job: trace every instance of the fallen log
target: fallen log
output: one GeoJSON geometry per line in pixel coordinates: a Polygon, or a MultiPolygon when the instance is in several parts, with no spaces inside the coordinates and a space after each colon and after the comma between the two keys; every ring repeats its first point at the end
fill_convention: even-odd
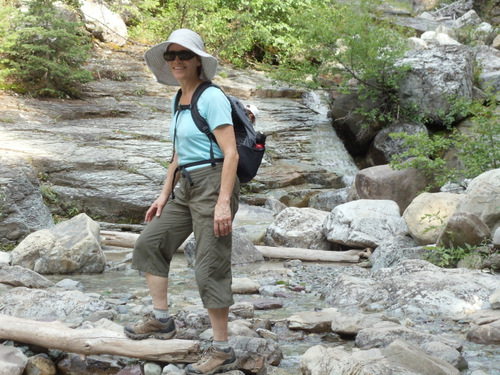
{"type": "Polygon", "coordinates": [[[361,256],[364,251],[360,250],[334,251],[306,249],[299,248],[281,247],[259,246],[255,246],[264,257],[283,259],[297,259],[307,261],[341,262],[350,263],[354,263],[359,262],[361,256]]]}
{"type": "MultiPolygon", "coordinates": [[[[297,259],[307,261],[341,262],[350,263],[360,262],[360,258],[365,251],[361,250],[333,251],[283,247],[255,246],[261,252],[264,257],[279,259],[297,259]]],[[[101,231],[101,243],[104,245],[129,248],[133,248],[139,235],[134,233],[106,231],[101,231]]],[[[179,249],[182,250],[183,246],[179,249]]]]}
{"type": "Polygon", "coordinates": [[[139,236],[139,234],[128,232],[106,231],[100,231],[101,240],[101,244],[109,246],[112,246],[128,248],[133,248],[137,239],[139,236]]]}
{"type": "Polygon", "coordinates": [[[196,341],[175,339],[167,340],[148,339],[142,340],[133,340],[126,337],[124,333],[101,328],[83,329],[73,329],[66,326],[61,321],[46,322],[26,319],[0,314],[0,339],[11,340],[22,343],[36,345],[47,348],[85,355],[109,354],[147,360],[174,363],[189,363],[196,362],[200,355],[200,342],[196,341]]]}

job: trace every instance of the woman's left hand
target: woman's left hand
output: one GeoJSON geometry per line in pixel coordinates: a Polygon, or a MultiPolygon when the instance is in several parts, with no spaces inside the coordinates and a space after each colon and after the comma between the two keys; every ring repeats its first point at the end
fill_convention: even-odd
{"type": "Polygon", "coordinates": [[[230,206],[228,203],[217,203],[215,207],[214,216],[214,232],[216,237],[225,236],[232,232],[232,218],[230,206]]]}

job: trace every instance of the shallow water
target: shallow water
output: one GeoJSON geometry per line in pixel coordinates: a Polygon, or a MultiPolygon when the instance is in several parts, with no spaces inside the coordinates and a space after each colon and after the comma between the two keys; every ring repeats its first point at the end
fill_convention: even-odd
{"type": "MultiPolygon", "coordinates": [[[[312,293],[290,293],[291,298],[279,298],[283,303],[283,308],[272,310],[255,310],[253,317],[272,320],[273,324],[272,330],[277,334],[280,347],[283,352],[284,357],[279,367],[284,369],[293,374],[300,374],[299,363],[301,357],[308,348],[319,344],[327,346],[342,346],[348,350],[354,347],[354,341],[347,341],[332,333],[326,334],[307,333],[300,331],[291,331],[286,326],[285,320],[295,313],[331,307],[326,305],[320,298],[318,294],[312,293]]],[[[470,367],[461,374],[470,375],[476,370],[481,370],[490,375],[500,375],[500,345],[494,346],[488,346],[480,345],[469,342],[465,339],[466,332],[461,325],[452,321],[438,319],[422,323],[415,323],[415,328],[437,335],[441,335],[459,340],[463,345],[463,354],[470,367]]],[[[99,275],[74,275],[67,277],[59,275],[48,277],[55,282],[68,277],[81,282],[87,293],[93,292],[104,295],[122,295],[137,294],[144,297],[148,294],[145,280],[137,271],[129,270],[109,271],[99,275]]],[[[174,258],[169,283],[169,298],[171,306],[171,311],[175,314],[185,306],[201,303],[194,278],[194,271],[187,266],[187,261],[182,253],[177,253],[174,258]]],[[[270,275],[278,274],[283,271],[283,262],[278,260],[270,260],[265,262],[233,267],[233,277],[250,277],[258,280],[263,275],[270,275]]],[[[119,314],[115,322],[123,324],[136,319],[135,315],[119,314]]],[[[235,301],[251,301],[262,296],[257,295],[234,295],[235,301]]],[[[313,266],[316,271],[320,267],[324,267],[326,274],[332,265],[325,263],[320,264],[303,262],[304,267],[313,266]]],[[[358,267],[351,264],[344,267],[358,267]]]]}

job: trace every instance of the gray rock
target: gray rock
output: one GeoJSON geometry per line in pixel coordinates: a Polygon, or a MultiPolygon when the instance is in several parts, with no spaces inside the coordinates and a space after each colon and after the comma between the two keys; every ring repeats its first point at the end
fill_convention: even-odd
{"type": "Polygon", "coordinates": [[[444,193],[422,193],[413,200],[403,213],[403,217],[408,227],[409,233],[418,245],[422,245],[435,244],[439,235],[456,210],[460,202],[464,198],[464,194],[444,193]]]}
{"type": "Polygon", "coordinates": [[[61,320],[67,323],[79,324],[94,312],[104,310],[108,310],[110,307],[100,296],[92,294],[85,294],[79,291],[62,291],[47,289],[30,289],[23,287],[18,287],[0,295],[0,313],[8,315],[30,319],[61,320]]]}
{"type": "Polygon", "coordinates": [[[471,49],[465,46],[457,45],[445,45],[426,50],[417,50],[411,51],[398,63],[411,66],[410,70],[400,84],[399,89],[400,104],[408,109],[418,102],[419,113],[435,122],[440,123],[444,122],[444,116],[449,115],[453,103],[449,98],[457,98],[472,99],[474,59],[471,49]],[[460,79],[453,78],[460,77],[460,79]]]}
{"type": "Polygon", "coordinates": [[[416,242],[410,237],[406,236],[396,236],[394,237],[388,238],[381,243],[374,251],[369,258],[370,262],[372,266],[370,270],[372,274],[382,268],[393,267],[397,265],[401,261],[407,259],[422,259],[427,252],[424,248],[416,246],[416,242]]]}
{"type": "Polygon", "coordinates": [[[0,345],[0,375],[22,375],[28,362],[28,359],[19,348],[8,346],[0,345]]]}
{"type": "Polygon", "coordinates": [[[497,248],[499,248],[500,246],[500,227],[494,231],[493,240],[493,246],[497,248]]]}
{"type": "Polygon", "coordinates": [[[401,138],[397,138],[390,135],[393,133],[400,133],[413,134],[421,132],[429,133],[425,125],[402,123],[396,122],[378,132],[370,146],[367,156],[365,158],[365,165],[370,166],[381,165],[388,164],[391,160],[393,155],[398,155],[408,150],[408,146],[404,146],[404,140],[401,138]]]}
{"type": "Polygon", "coordinates": [[[351,202],[353,195],[357,199],[380,200],[391,200],[397,202],[401,215],[404,211],[413,200],[416,197],[427,187],[429,181],[424,174],[416,169],[412,168],[401,170],[394,170],[388,165],[381,165],[363,169],[356,175],[354,183],[351,187],[351,191],[347,200],[351,202]]]}
{"type": "Polygon", "coordinates": [[[500,286],[498,289],[494,291],[494,293],[490,296],[489,301],[490,304],[492,309],[495,309],[500,310],[500,286]]]}
{"type": "Polygon", "coordinates": [[[337,206],[346,203],[349,192],[349,188],[343,188],[331,190],[325,189],[312,196],[309,201],[309,207],[320,210],[329,212],[333,210],[337,206]]]}
{"type": "Polygon", "coordinates": [[[424,349],[427,354],[438,357],[444,360],[452,365],[459,370],[467,370],[468,366],[467,362],[461,352],[445,344],[438,341],[433,341],[419,345],[424,349]]]}
{"type": "Polygon", "coordinates": [[[50,229],[39,231],[31,234],[12,251],[12,264],[22,266],[43,274],[93,273],[103,273],[105,266],[105,256],[100,245],[99,225],[85,214],[81,214],[69,220],[61,223],[50,229]]]}
{"type": "Polygon", "coordinates": [[[355,336],[363,329],[372,327],[377,324],[383,321],[390,320],[390,319],[382,314],[374,314],[352,313],[344,313],[339,312],[332,314],[333,318],[331,324],[331,328],[332,332],[340,334],[340,335],[355,336]]]}
{"type": "Polygon", "coordinates": [[[396,340],[386,348],[354,351],[350,353],[341,348],[330,348],[318,345],[307,350],[300,360],[300,367],[303,374],[316,375],[379,375],[394,374],[407,375],[422,374],[445,375],[460,375],[459,371],[450,364],[439,358],[429,355],[417,346],[408,343],[402,340],[396,340]]]}
{"type": "Polygon", "coordinates": [[[471,341],[475,343],[486,345],[496,345],[500,344],[500,319],[491,323],[485,324],[474,328],[469,332],[467,334],[467,340],[471,341]]]}
{"type": "Polygon", "coordinates": [[[337,309],[333,308],[330,308],[319,311],[307,311],[297,314],[295,314],[287,318],[287,325],[289,329],[294,330],[299,330],[318,333],[321,332],[331,332],[332,322],[338,314],[337,309]]]}
{"type": "Polygon", "coordinates": [[[29,269],[19,266],[9,266],[5,264],[0,264],[0,283],[9,285],[17,287],[18,286],[24,286],[28,288],[46,288],[50,287],[54,285],[54,283],[46,278],[35,272],[29,269]]]}
{"type": "Polygon", "coordinates": [[[366,279],[345,275],[335,277],[331,283],[325,288],[323,295],[327,304],[343,310],[355,310],[367,312],[385,312],[396,317],[405,316],[421,319],[427,316],[451,316],[464,313],[469,310],[476,310],[488,307],[490,295],[497,289],[500,276],[487,274],[477,270],[461,269],[443,269],[422,260],[403,260],[395,268],[383,268],[374,273],[370,279],[366,279]]]}
{"type": "Polygon", "coordinates": [[[261,369],[267,364],[275,366],[279,365],[283,358],[283,354],[278,344],[274,341],[270,339],[266,339],[242,336],[236,336],[229,339],[229,343],[234,349],[236,355],[239,361],[239,369],[247,373],[258,374],[261,369]]]}
{"type": "Polygon", "coordinates": [[[269,227],[264,241],[267,246],[279,246],[311,249],[324,250],[329,250],[331,246],[322,231],[323,224],[328,215],[327,212],[309,208],[303,208],[289,207],[279,213],[274,221],[269,227]]]}
{"type": "Polygon", "coordinates": [[[446,226],[440,234],[437,240],[437,244],[446,248],[459,248],[467,249],[467,246],[474,247],[481,245],[486,240],[491,238],[491,234],[487,225],[477,216],[471,213],[458,212],[451,217],[446,226]]]}
{"type": "Polygon", "coordinates": [[[493,234],[500,225],[500,210],[497,208],[500,207],[500,168],[483,173],[472,180],[465,191],[464,198],[457,207],[455,213],[468,213],[473,214],[480,218],[488,227],[493,234]]]}
{"type": "Polygon", "coordinates": [[[414,329],[392,322],[385,321],[377,323],[370,327],[360,330],[356,336],[355,345],[362,349],[366,349],[387,347],[393,342],[398,339],[404,340],[417,346],[421,346],[425,343],[435,342],[439,342],[457,350],[461,349],[461,344],[459,341],[447,339],[441,336],[420,332],[414,329]]]}
{"type": "Polygon", "coordinates": [[[400,215],[398,206],[396,202],[389,200],[370,200],[362,199],[343,204],[334,208],[325,221],[323,226],[323,230],[328,240],[335,243],[359,248],[370,247],[377,247],[386,237],[392,237],[397,234],[406,232],[406,226],[400,215]]]}
{"type": "MultiPolygon", "coordinates": [[[[260,262],[264,261],[263,255],[257,249],[253,243],[243,234],[239,231],[236,230],[232,232],[232,248],[231,261],[232,265],[239,265],[260,262]]],[[[184,246],[184,252],[189,266],[194,267],[196,262],[195,253],[196,242],[192,234],[184,246]]]]}
{"type": "Polygon", "coordinates": [[[127,28],[124,21],[120,16],[109,9],[106,4],[83,0],[80,8],[86,27],[92,32],[93,36],[104,42],[117,44],[119,46],[123,46],[127,42],[128,36],[127,28]]]}
{"type": "Polygon", "coordinates": [[[27,158],[10,151],[2,150],[0,157],[0,246],[15,243],[34,231],[54,227],[54,224],[49,208],[45,205],[42,197],[40,185],[36,177],[36,173],[27,158]]]}

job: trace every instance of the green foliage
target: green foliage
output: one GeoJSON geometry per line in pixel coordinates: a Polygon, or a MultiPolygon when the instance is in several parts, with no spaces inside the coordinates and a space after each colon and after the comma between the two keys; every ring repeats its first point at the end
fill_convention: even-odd
{"type": "Polygon", "coordinates": [[[78,97],[80,93],[79,89],[82,83],[92,80],[91,73],[82,68],[89,55],[91,46],[89,37],[80,23],[67,21],[55,8],[52,0],[32,0],[27,3],[28,8],[26,12],[16,11],[11,21],[8,34],[1,40],[0,49],[1,63],[3,67],[3,73],[0,77],[4,83],[10,84],[13,89],[36,96],[57,97],[78,97]]]}
{"type": "Polygon", "coordinates": [[[455,268],[459,262],[474,253],[477,247],[466,245],[465,248],[460,247],[452,248],[446,248],[442,246],[428,246],[424,248],[428,251],[424,259],[435,265],[440,267],[447,268],[455,268]]]}
{"type": "Polygon", "coordinates": [[[46,183],[42,183],[41,186],[41,192],[44,202],[46,206],[50,207],[54,205],[58,205],[59,204],[59,200],[58,196],[56,192],[52,190],[52,186],[51,185],[46,183]]]}
{"type": "Polygon", "coordinates": [[[497,110],[497,103],[493,97],[483,105],[480,101],[473,101],[465,105],[462,101],[458,107],[457,111],[470,114],[471,127],[461,132],[454,128],[448,131],[430,134],[420,132],[415,134],[397,133],[391,134],[391,138],[403,138],[406,151],[397,155],[393,155],[390,165],[395,169],[401,169],[413,167],[423,171],[428,177],[432,177],[433,181],[428,189],[440,187],[449,182],[459,182],[465,179],[473,178],[489,170],[500,168],[500,125],[497,110]],[[446,156],[450,150],[455,150],[460,163],[458,166],[452,167],[447,163],[446,156]]]}
{"type": "Polygon", "coordinates": [[[440,215],[440,211],[436,212],[438,213],[432,214],[426,214],[422,217],[420,219],[421,222],[426,220],[429,224],[429,226],[425,229],[423,233],[426,233],[430,231],[437,230],[443,230],[446,225],[446,221],[445,223],[446,216],[442,216],[440,215]]]}
{"type": "Polygon", "coordinates": [[[130,28],[130,36],[142,42],[153,43],[158,43],[165,40],[171,32],[179,28],[191,28],[202,35],[209,51],[221,58],[239,66],[246,66],[256,61],[272,63],[276,60],[279,53],[293,48],[297,43],[290,22],[293,14],[301,12],[309,7],[311,3],[318,0],[248,0],[244,1],[226,0],[142,0],[137,2],[141,16],[140,21],[134,26],[130,28]]]}
{"type": "MultiPolygon", "coordinates": [[[[424,259],[437,266],[447,268],[453,268],[457,266],[460,261],[465,259],[476,253],[477,253],[478,246],[471,246],[466,243],[465,247],[459,247],[461,246],[447,248],[447,247],[439,245],[431,245],[424,247],[428,252],[425,254],[424,259]]],[[[425,221],[429,224],[424,231],[424,233],[431,231],[442,231],[446,226],[446,216],[441,216],[440,210],[438,212],[430,214],[426,214],[420,218],[421,222],[425,221]]]]}
{"type": "Polygon", "coordinates": [[[407,37],[402,30],[381,14],[380,7],[383,2],[376,0],[359,0],[351,2],[318,2],[302,12],[297,13],[294,19],[293,31],[297,39],[301,41],[300,45],[281,58],[281,63],[278,78],[292,80],[297,83],[304,79],[304,73],[315,77],[310,82],[312,86],[321,84],[325,80],[338,80],[346,92],[350,91],[352,79],[357,82],[358,96],[362,101],[366,99],[375,104],[375,110],[363,108],[359,111],[370,121],[381,121],[388,124],[397,117],[398,105],[397,91],[399,82],[409,67],[396,64],[406,50],[405,38],[407,37]]]}

